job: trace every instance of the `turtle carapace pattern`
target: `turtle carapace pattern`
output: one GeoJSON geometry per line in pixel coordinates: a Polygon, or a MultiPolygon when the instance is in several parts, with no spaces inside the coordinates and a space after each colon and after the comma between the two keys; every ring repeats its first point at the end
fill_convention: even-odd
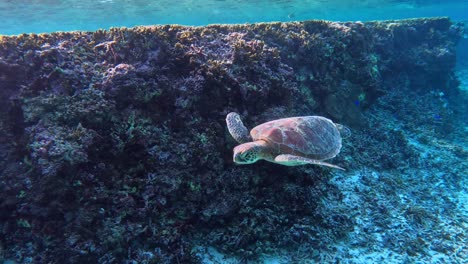
{"type": "Polygon", "coordinates": [[[262,159],[272,162],[288,166],[293,166],[309,164],[321,165],[343,170],[343,168],[323,161],[334,157],[339,153],[342,146],[342,136],[349,136],[350,132],[346,127],[332,122],[331,120],[321,116],[304,116],[279,119],[267,122],[254,127],[249,134],[247,129],[243,124],[240,118],[239,114],[232,112],[227,115],[226,120],[228,129],[233,138],[240,144],[234,148],[234,152],[233,159],[235,163],[242,164],[250,164],[262,159]]]}

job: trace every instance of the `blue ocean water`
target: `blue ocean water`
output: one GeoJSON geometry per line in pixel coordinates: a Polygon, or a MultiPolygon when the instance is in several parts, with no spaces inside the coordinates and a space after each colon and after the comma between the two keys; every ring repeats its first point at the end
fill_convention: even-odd
{"type": "Polygon", "coordinates": [[[344,21],[361,21],[421,17],[450,16],[453,21],[468,21],[467,0],[426,1],[418,0],[278,0],[258,0],[254,1],[244,0],[181,0],[177,1],[167,0],[137,0],[133,1],[125,0],[83,0],[79,1],[69,0],[23,0],[19,1],[5,0],[0,2],[0,34],[8,35],[12,34],[80,30],[93,30],[112,27],[161,24],[203,25],[215,23],[246,23],[276,21],[292,21],[297,20],[320,19],[344,21]]]}

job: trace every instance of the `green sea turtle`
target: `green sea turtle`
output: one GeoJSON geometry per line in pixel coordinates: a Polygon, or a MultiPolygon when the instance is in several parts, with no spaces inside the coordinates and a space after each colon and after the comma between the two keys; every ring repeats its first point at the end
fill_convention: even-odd
{"type": "Polygon", "coordinates": [[[239,114],[232,112],[227,115],[226,120],[228,130],[234,139],[241,144],[234,148],[234,152],[233,159],[235,163],[242,164],[251,164],[261,159],[280,164],[290,166],[309,164],[313,164],[322,165],[338,169],[345,170],[343,168],[323,161],[335,157],[340,151],[342,144],[342,135],[344,139],[350,135],[350,130],[341,125],[333,123],[332,121],[324,117],[318,116],[305,116],[285,118],[271,121],[261,124],[252,129],[249,134],[247,129],[241,121],[239,114]]]}

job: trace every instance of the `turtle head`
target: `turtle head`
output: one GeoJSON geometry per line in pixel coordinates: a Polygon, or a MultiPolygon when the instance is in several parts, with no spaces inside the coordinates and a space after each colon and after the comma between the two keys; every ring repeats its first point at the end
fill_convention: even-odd
{"type": "Polygon", "coordinates": [[[255,162],[262,158],[262,151],[263,149],[262,144],[260,144],[256,142],[250,142],[248,143],[242,144],[234,148],[233,161],[238,164],[250,164],[255,162]]]}

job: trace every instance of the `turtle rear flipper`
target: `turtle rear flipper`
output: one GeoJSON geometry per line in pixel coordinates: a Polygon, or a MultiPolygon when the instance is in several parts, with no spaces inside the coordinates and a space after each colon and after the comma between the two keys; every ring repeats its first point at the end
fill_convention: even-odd
{"type": "Polygon", "coordinates": [[[343,125],[339,124],[335,124],[340,133],[340,134],[343,139],[347,138],[351,136],[351,130],[347,127],[343,125]]]}
{"type": "Polygon", "coordinates": [[[231,135],[237,142],[242,144],[243,143],[251,142],[252,140],[249,134],[249,132],[242,122],[240,118],[239,114],[235,113],[236,112],[232,112],[227,115],[226,120],[227,127],[231,135]]]}
{"type": "Polygon", "coordinates": [[[288,166],[295,166],[299,165],[310,164],[321,165],[331,167],[337,169],[344,170],[346,170],[338,166],[325,162],[318,160],[311,159],[303,157],[287,154],[283,154],[275,157],[274,162],[280,164],[288,166]]]}

